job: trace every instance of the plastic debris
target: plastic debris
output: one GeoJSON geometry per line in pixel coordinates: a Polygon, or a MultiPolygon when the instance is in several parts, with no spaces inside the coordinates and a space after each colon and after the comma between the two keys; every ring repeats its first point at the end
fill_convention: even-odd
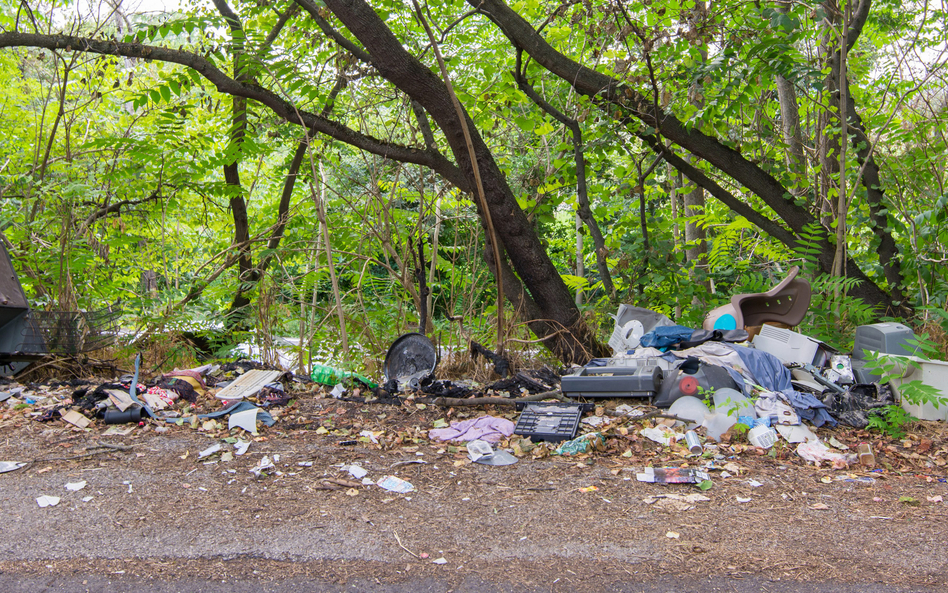
{"type": "Polygon", "coordinates": [[[596,432],[586,434],[571,440],[562,443],[554,450],[554,454],[559,455],[568,455],[566,456],[588,453],[591,449],[605,445],[605,439],[601,433],[596,432]]]}
{"type": "Polygon", "coordinates": [[[516,463],[517,459],[505,451],[501,450],[495,451],[489,443],[479,440],[475,440],[467,443],[467,449],[469,458],[474,462],[486,465],[497,466],[508,465],[516,463]]]}
{"type": "Polygon", "coordinates": [[[402,494],[406,494],[414,491],[415,490],[414,486],[410,483],[395,476],[388,475],[375,482],[378,486],[388,491],[402,494]]]}
{"type": "Polygon", "coordinates": [[[265,455],[256,466],[250,469],[250,473],[253,473],[256,477],[260,477],[265,471],[274,469],[275,467],[268,456],[265,455]]]}
{"type": "Polygon", "coordinates": [[[234,443],[235,453],[238,457],[245,454],[249,448],[251,441],[246,441],[238,440],[234,443]]]}
{"type": "Polygon", "coordinates": [[[779,425],[775,428],[783,438],[792,444],[813,441],[819,441],[819,437],[804,425],[791,426],[779,425]]]}
{"type": "Polygon", "coordinates": [[[346,391],[345,386],[341,383],[334,386],[330,393],[331,396],[336,399],[341,399],[345,395],[346,391]]]}
{"type": "Polygon", "coordinates": [[[81,490],[85,488],[87,484],[87,482],[83,480],[83,481],[67,483],[65,484],[65,488],[70,491],[77,491],[81,490]]]}
{"type": "Polygon", "coordinates": [[[695,469],[679,468],[675,467],[661,468],[646,467],[643,473],[636,473],[637,480],[643,482],[667,484],[678,483],[686,483],[684,484],[698,483],[705,480],[710,480],[710,475],[705,472],[695,469]]]}
{"type": "Polygon", "coordinates": [[[597,428],[606,423],[608,423],[608,419],[602,416],[592,416],[581,419],[581,422],[594,428],[597,428]]]}
{"type": "Polygon", "coordinates": [[[228,429],[241,428],[253,435],[257,435],[257,415],[261,410],[255,407],[237,413],[231,414],[228,420],[228,429]]]}
{"type": "Polygon", "coordinates": [[[715,408],[718,413],[723,413],[733,417],[746,416],[756,418],[757,414],[753,403],[745,396],[736,390],[728,388],[716,389],[713,395],[713,399],[715,408]]]}
{"type": "Polygon", "coordinates": [[[848,450],[849,448],[848,446],[842,443],[834,437],[831,437],[828,441],[830,445],[839,450],[848,450]]]}
{"type": "Polygon", "coordinates": [[[222,447],[221,447],[220,443],[217,443],[200,452],[198,456],[198,460],[208,457],[220,451],[222,447]]]}
{"type": "Polygon", "coordinates": [[[686,423],[689,430],[693,430],[703,421],[704,417],[711,413],[707,405],[701,400],[693,396],[683,396],[674,401],[668,410],[668,414],[691,421],[686,423]]]}
{"type": "Polygon", "coordinates": [[[799,456],[809,461],[816,462],[828,461],[845,465],[848,465],[849,461],[847,455],[840,453],[834,452],[821,441],[817,440],[804,442],[799,444],[796,450],[799,456]]]}
{"type": "Polygon", "coordinates": [[[360,466],[356,465],[349,465],[344,467],[344,468],[353,478],[358,479],[362,479],[367,475],[368,471],[360,466]]]}
{"type": "Polygon", "coordinates": [[[616,414],[620,415],[627,416],[634,418],[644,415],[645,411],[641,408],[631,406],[627,404],[622,404],[617,406],[615,410],[616,414]]]}
{"type": "Polygon", "coordinates": [[[24,462],[2,461],[0,464],[0,473],[5,473],[9,472],[14,471],[23,467],[28,464],[24,462]]]}
{"type": "Polygon", "coordinates": [[[50,506],[55,506],[59,504],[61,498],[53,496],[44,495],[35,499],[37,503],[40,508],[44,508],[50,506]]]}
{"type": "Polygon", "coordinates": [[[713,413],[704,417],[703,425],[706,429],[708,438],[719,443],[722,435],[727,432],[730,428],[736,424],[737,417],[724,413],[713,413]]]}
{"type": "Polygon", "coordinates": [[[640,430],[639,434],[657,443],[668,446],[677,441],[681,435],[679,435],[673,431],[665,430],[655,427],[651,427],[640,430]]]}
{"type": "Polygon", "coordinates": [[[442,565],[447,564],[447,560],[445,558],[441,557],[432,561],[433,564],[442,565]]]}

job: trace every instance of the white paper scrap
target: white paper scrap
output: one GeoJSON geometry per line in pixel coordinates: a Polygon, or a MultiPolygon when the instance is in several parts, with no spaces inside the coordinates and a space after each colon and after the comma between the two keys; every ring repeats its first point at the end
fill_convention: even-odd
{"type": "Polygon", "coordinates": [[[53,496],[44,495],[35,499],[40,508],[44,508],[48,506],[55,506],[59,504],[61,498],[53,496]]]}

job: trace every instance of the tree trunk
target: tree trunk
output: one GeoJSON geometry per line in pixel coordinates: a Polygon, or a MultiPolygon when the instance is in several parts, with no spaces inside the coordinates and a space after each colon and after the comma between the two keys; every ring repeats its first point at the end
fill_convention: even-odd
{"type": "MultiPolygon", "coordinates": [[[[531,319],[530,327],[557,356],[567,361],[584,363],[605,350],[585,324],[570,294],[509,187],[503,174],[470,118],[465,113],[484,188],[487,207],[491,212],[498,236],[517,274],[527,287],[540,315],[531,319]],[[546,333],[546,324],[534,323],[539,319],[549,319],[560,330],[552,334],[546,333]]],[[[409,53],[370,6],[361,0],[327,0],[326,5],[361,43],[382,75],[424,108],[442,130],[462,173],[468,179],[468,187],[475,187],[472,164],[459,119],[444,82],[409,53]]]]}

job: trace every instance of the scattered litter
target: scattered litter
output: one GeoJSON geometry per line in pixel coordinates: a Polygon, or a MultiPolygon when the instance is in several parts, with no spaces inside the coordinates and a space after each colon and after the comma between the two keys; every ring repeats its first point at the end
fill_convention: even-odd
{"type": "Polygon", "coordinates": [[[814,503],[816,504],[809,505],[808,509],[809,508],[813,510],[828,510],[829,506],[824,503],[814,503]]]}
{"type": "Polygon", "coordinates": [[[0,464],[0,473],[5,473],[17,470],[28,464],[24,462],[1,461],[0,464]]]}
{"type": "Polygon", "coordinates": [[[261,411],[260,408],[254,407],[249,409],[241,411],[237,413],[233,413],[229,416],[228,425],[228,429],[241,428],[254,436],[258,435],[257,426],[256,422],[258,413],[261,411]]]}
{"type": "Polygon", "coordinates": [[[760,482],[754,479],[750,479],[747,483],[752,487],[754,488],[758,488],[764,485],[760,482]]]}
{"type": "Polygon", "coordinates": [[[369,439],[373,444],[378,444],[378,438],[382,433],[381,431],[375,432],[367,430],[360,431],[360,436],[369,439]]]}
{"type": "Polygon", "coordinates": [[[409,493],[415,490],[414,486],[410,483],[395,476],[388,475],[382,478],[376,483],[378,486],[388,491],[403,494],[409,493]]]}
{"type": "Polygon", "coordinates": [[[591,492],[595,492],[599,490],[597,486],[593,485],[586,487],[582,487],[577,490],[580,492],[587,493],[591,492]]]}
{"type": "Polygon", "coordinates": [[[617,406],[615,410],[616,414],[630,417],[635,418],[642,416],[646,413],[644,410],[640,408],[631,406],[627,404],[622,404],[617,406]]]}
{"type": "Polygon", "coordinates": [[[348,465],[350,466],[345,466],[345,470],[355,479],[361,479],[367,475],[368,471],[360,466],[356,465],[348,465]]]}
{"type": "Polygon", "coordinates": [[[752,498],[748,497],[746,497],[736,496],[736,501],[739,503],[747,503],[752,501],[752,498]]]}
{"type": "Polygon", "coordinates": [[[554,450],[554,454],[568,456],[588,453],[591,449],[605,446],[605,439],[601,433],[596,432],[586,434],[569,441],[563,442],[554,450]]]}
{"type": "Polygon", "coordinates": [[[331,396],[336,399],[341,399],[345,394],[347,390],[343,384],[339,383],[334,386],[330,393],[331,396]]]}
{"type": "MultiPolygon", "coordinates": [[[[105,436],[127,436],[130,434],[136,429],[135,425],[125,427],[117,425],[114,425],[109,427],[106,431],[102,433],[104,437],[105,436]]],[[[166,428],[164,427],[158,427],[161,428],[166,428]]]]}
{"type": "Polygon", "coordinates": [[[602,416],[591,416],[589,417],[583,418],[581,422],[594,428],[598,428],[604,424],[608,423],[608,419],[602,416]]]}
{"type": "Polygon", "coordinates": [[[44,508],[48,506],[55,506],[59,504],[61,498],[53,496],[44,495],[35,499],[40,508],[44,508]]]}
{"type": "Polygon", "coordinates": [[[442,565],[447,564],[447,560],[445,558],[441,557],[432,561],[433,564],[442,565]]]}
{"type": "Polygon", "coordinates": [[[220,443],[217,443],[200,452],[198,456],[198,460],[208,457],[222,450],[220,443]]]}
{"type": "Polygon", "coordinates": [[[875,458],[870,446],[868,443],[860,443],[857,450],[859,460],[862,465],[871,468],[876,466],[875,458]]]}
{"type": "Polygon", "coordinates": [[[78,491],[84,489],[88,483],[85,481],[80,481],[78,482],[71,482],[65,484],[65,488],[70,491],[78,491]]]}
{"type": "Polygon", "coordinates": [[[666,537],[672,539],[679,539],[680,535],[678,532],[673,531],[669,531],[666,533],[666,537]]]}
{"type": "Polygon", "coordinates": [[[807,427],[803,425],[781,425],[776,426],[776,429],[781,436],[791,444],[801,443],[811,441],[818,441],[820,438],[807,427]]]}
{"type": "Polygon", "coordinates": [[[489,443],[481,440],[475,440],[467,443],[467,449],[469,458],[474,462],[486,465],[497,466],[509,465],[515,463],[517,459],[505,451],[501,450],[495,451],[489,443]]]}
{"type": "Polygon", "coordinates": [[[249,448],[251,441],[246,441],[238,440],[234,443],[235,453],[238,457],[245,454],[249,448]]]}
{"type": "Polygon", "coordinates": [[[641,430],[639,434],[657,443],[668,446],[676,442],[681,436],[673,431],[660,429],[656,427],[650,427],[641,430]]]}
{"type": "Polygon", "coordinates": [[[697,469],[678,468],[674,467],[660,468],[646,467],[643,473],[636,473],[637,481],[663,484],[682,483],[697,483],[706,480],[710,480],[710,475],[697,469]]]}
{"type": "Polygon", "coordinates": [[[848,450],[849,448],[848,446],[842,443],[834,437],[831,437],[828,442],[833,447],[839,450],[848,450]]]}
{"type": "Polygon", "coordinates": [[[91,422],[86,416],[74,410],[59,410],[63,420],[80,428],[87,428],[91,422]]]}
{"type": "Polygon", "coordinates": [[[841,464],[846,467],[849,463],[849,460],[845,454],[834,452],[821,441],[816,440],[799,444],[796,450],[798,455],[806,460],[814,462],[828,461],[841,464]]]}
{"type": "Polygon", "coordinates": [[[275,467],[268,456],[264,455],[256,466],[250,469],[250,473],[254,474],[258,478],[266,471],[274,469],[275,467]]]}
{"type": "Polygon", "coordinates": [[[81,499],[83,503],[84,502],[90,502],[95,497],[91,496],[86,496],[81,499]]]}
{"type": "Polygon", "coordinates": [[[750,443],[756,447],[767,449],[771,448],[776,442],[778,438],[777,434],[774,429],[768,426],[761,425],[753,428],[748,432],[748,439],[750,443]]]}
{"type": "Polygon", "coordinates": [[[935,496],[927,497],[927,501],[934,503],[939,503],[943,502],[943,498],[940,494],[935,496]]]}

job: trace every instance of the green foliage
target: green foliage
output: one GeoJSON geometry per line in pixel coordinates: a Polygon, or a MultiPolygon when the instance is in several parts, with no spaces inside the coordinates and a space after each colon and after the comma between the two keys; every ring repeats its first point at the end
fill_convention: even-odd
{"type": "Polygon", "coordinates": [[[900,405],[890,405],[874,411],[868,418],[868,428],[871,430],[877,430],[883,434],[897,439],[901,439],[905,437],[905,425],[918,420],[909,414],[900,405]]]}

